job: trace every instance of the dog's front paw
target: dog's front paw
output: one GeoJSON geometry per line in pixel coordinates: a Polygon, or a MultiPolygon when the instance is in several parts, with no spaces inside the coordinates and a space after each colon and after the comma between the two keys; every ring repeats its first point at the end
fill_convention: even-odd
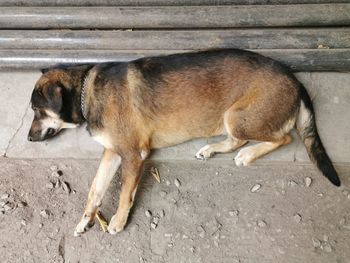
{"type": "Polygon", "coordinates": [[[254,159],[254,155],[250,148],[248,147],[240,150],[234,159],[237,166],[246,166],[250,164],[254,159]]]}
{"type": "Polygon", "coordinates": [[[126,223],[127,217],[119,216],[116,213],[112,218],[109,224],[108,229],[107,229],[110,234],[114,235],[122,231],[123,230],[126,223]]]}
{"type": "Polygon", "coordinates": [[[211,148],[210,145],[207,145],[203,147],[196,153],[195,157],[198,159],[203,160],[210,158],[214,153],[211,148]]]}
{"type": "Polygon", "coordinates": [[[74,232],[74,236],[77,237],[89,230],[94,224],[94,221],[91,220],[91,217],[87,216],[84,215],[82,219],[76,227],[75,231],[74,232]]]}

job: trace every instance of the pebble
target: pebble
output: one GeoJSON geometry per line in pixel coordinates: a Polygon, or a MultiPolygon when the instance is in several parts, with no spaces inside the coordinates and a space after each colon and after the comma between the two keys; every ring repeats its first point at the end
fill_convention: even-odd
{"type": "Polygon", "coordinates": [[[164,210],[161,210],[159,213],[159,215],[162,219],[165,215],[165,214],[164,210]]]}
{"type": "Polygon", "coordinates": [[[261,187],[261,184],[255,184],[251,189],[250,191],[253,193],[259,191],[261,187]]]}
{"type": "Polygon", "coordinates": [[[153,218],[152,222],[156,224],[160,223],[159,222],[159,217],[153,217],[153,218]]]}
{"type": "Polygon", "coordinates": [[[175,185],[178,189],[181,185],[181,184],[179,180],[177,179],[175,179],[174,182],[175,185]]]}
{"type": "Polygon", "coordinates": [[[43,209],[45,210],[41,210],[40,214],[42,217],[47,219],[48,217],[49,219],[50,213],[47,209],[43,209]]]}
{"type": "Polygon", "coordinates": [[[58,166],[54,165],[52,165],[51,167],[50,165],[50,169],[53,173],[53,171],[57,171],[58,170],[58,166]]]}
{"type": "Polygon", "coordinates": [[[306,187],[310,187],[312,183],[312,179],[310,177],[306,177],[305,179],[305,183],[306,187]]]}
{"type": "Polygon", "coordinates": [[[18,203],[18,207],[22,208],[27,206],[29,204],[25,203],[27,202],[21,201],[18,203]]]}
{"type": "Polygon", "coordinates": [[[264,220],[258,220],[257,223],[258,227],[263,228],[264,228],[268,225],[267,224],[264,220]]]}
{"type": "Polygon", "coordinates": [[[46,184],[46,188],[51,189],[55,188],[54,187],[54,184],[50,182],[46,184]]]}
{"type": "Polygon", "coordinates": [[[234,216],[238,216],[239,215],[239,211],[237,210],[232,210],[234,211],[231,211],[230,210],[229,215],[233,217],[234,216]]]}
{"type": "Polygon", "coordinates": [[[160,193],[159,193],[161,197],[163,197],[164,198],[167,194],[168,193],[164,191],[160,191],[160,193]]]}
{"type": "Polygon", "coordinates": [[[332,252],[332,248],[329,244],[325,244],[323,247],[323,250],[327,252],[328,253],[332,252]]]}
{"type": "Polygon", "coordinates": [[[313,246],[316,248],[321,247],[321,241],[318,239],[314,237],[312,238],[313,246]]]}
{"type": "Polygon", "coordinates": [[[149,218],[153,215],[152,214],[151,211],[147,210],[145,212],[146,217],[149,218]]]}
{"type": "Polygon", "coordinates": [[[71,190],[69,184],[67,182],[63,181],[62,184],[62,186],[63,190],[69,194],[70,194],[71,190]]]}
{"type": "Polygon", "coordinates": [[[3,206],[4,210],[5,211],[9,211],[13,209],[13,206],[12,205],[8,203],[9,204],[7,204],[3,206]]]}
{"type": "Polygon", "coordinates": [[[173,247],[173,243],[168,243],[168,247],[171,247],[169,248],[173,247]]]}
{"type": "Polygon", "coordinates": [[[60,170],[56,171],[55,171],[50,174],[55,177],[59,177],[63,175],[63,172],[60,170]]]}
{"type": "Polygon", "coordinates": [[[26,226],[26,221],[23,219],[21,222],[22,225],[25,226],[26,226]]]}
{"type": "Polygon", "coordinates": [[[3,199],[8,199],[10,195],[8,194],[5,194],[1,195],[0,199],[5,200],[3,199]]]}
{"type": "Polygon", "coordinates": [[[288,182],[288,185],[291,187],[297,186],[298,185],[295,181],[291,180],[288,182]]]}
{"type": "Polygon", "coordinates": [[[152,221],[151,226],[152,229],[156,229],[157,228],[157,224],[153,222],[152,221]]]}
{"type": "Polygon", "coordinates": [[[300,214],[296,214],[294,215],[294,219],[297,223],[301,222],[302,218],[300,214]]]}
{"type": "Polygon", "coordinates": [[[195,253],[195,247],[191,247],[190,250],[192,253],[195,253]]]}
{"type": "Polygon", "coordinates": [[[4,207],[8,202],[6,201],[0,201],[0,207],[4,207]]]}
{"type": "Polygon", "coordinates": [[[43,226],[43,224],[39,224],[39,228],[42,228],[43,226]]]}
{"type": "Polygon", "coordinates": [[[62,185],[61,184],[60,180],[57,180],[54,186],[56,188],[58,188],[62,185]]]}

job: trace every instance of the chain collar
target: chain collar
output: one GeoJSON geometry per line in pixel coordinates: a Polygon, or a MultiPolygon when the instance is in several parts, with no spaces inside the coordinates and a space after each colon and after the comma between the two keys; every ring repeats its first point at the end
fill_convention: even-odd
{"type": "Polygon", "coordinates": [[[81,108],[82,114],[85,120],[87,120],[85,105],[86,86],[86,82],[89,74],[89,71],[88,71],[85,76],[82,84],[81,91],[81,108]]]}

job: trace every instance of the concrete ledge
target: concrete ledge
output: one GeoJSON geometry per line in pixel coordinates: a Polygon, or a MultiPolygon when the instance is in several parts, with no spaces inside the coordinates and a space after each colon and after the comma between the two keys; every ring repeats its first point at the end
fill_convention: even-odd
{"type": "MultiPolygon", "coordinates": [[[[25,71],[8,72],[2,71],[0,75],[0,79],[3,84],[2,88],[3,94],[0,98],[0,155],[15,158],[85,158],[92,159],[99,158],[103,148],[90,138],[84,127],[74,130],[67,130],[55,139],[41,143],[31,143],[27,141],[27,134],[34,114],[29,107],[30,95],[35,82],[40,75],[38,71],[25,71]]],[[[325,146],[334,162],[350,162],[350,117],[349,113],[350,105],[350,73],[337,73],[326,72],[322,73],[298,73],[297,77],[304,83],[314,101],[319,132],[325,146]]],[[[188,159],[193,159],[196,151],[208,142],[214,142],[222,138],[213,138],[196,140],[173,147],[154,152],[151,158],[155,160],[188,159]]],[[[278,150],[262,158],[258,162],[309,162],[308,158],[304,148],[295,134],[295,139],[293,143],[278,150]]],[[[218,155],[214,158],[232,160],[235,153],[218,155]]]]}

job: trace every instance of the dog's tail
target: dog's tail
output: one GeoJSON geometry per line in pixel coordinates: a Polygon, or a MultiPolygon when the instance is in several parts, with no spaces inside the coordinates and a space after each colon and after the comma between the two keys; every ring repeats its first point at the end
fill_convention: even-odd
{"type": "Polygon", "coordinates": [[[320,137],[317,131],[315,119],[315,114],[312,105],[311,100],[305,88],[301,85],[299,92],[301,100],[300,105],[299,113],[297,117],[296,125],[297,131],[299,135],[304,143],[307,152],[312,162],[315,164],[325,177],[335,185],[339,187],[341,183],[337,173],[325,149],[322,144],[320,137]]]}
{"type": "Polygon", "coordinates": [[[340,186],[341,184],[340,180],[334,167],[320,139],[317,129],[315,120],[315,116],[311,100],[305,88],[301,85],[299,92],[301,100],[301,103],[296,123],[296,127],[297,131],[303,142],[305,146],[310,159],[315,164],[325,177],[326,177],[336,186],[340,186]]]}

